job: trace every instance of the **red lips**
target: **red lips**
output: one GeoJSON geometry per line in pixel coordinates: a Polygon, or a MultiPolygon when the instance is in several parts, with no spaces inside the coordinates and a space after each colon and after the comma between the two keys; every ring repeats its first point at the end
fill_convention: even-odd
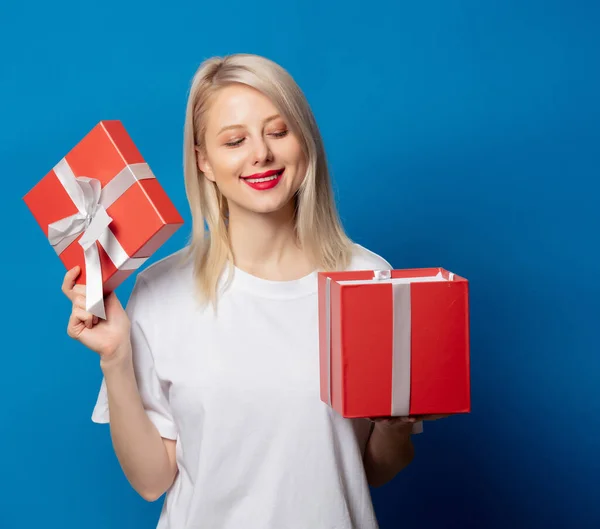
{"type": "Polygon", "coordinates": [[[264,178],[272,176],[278,174],[283,171],[283,169],[279,169],[277,170],[270,170],[263,173],[258,173],[251,175],[247,176],[243,176],[240,178],[245,179],[253,179],[264,178]]]}
{"type": "Polygon", "coordinates": [[[247,177],[241,177],[245,184],[257,191],[266,191],[275,188],[279,183],[283,177],[284,169],[279,170],[273,170],[257,174],[247,177]],[[260,179],[257,181],[253,179],[260,179]],[[266,181],[265,178],[269,178],[266,181]]]}

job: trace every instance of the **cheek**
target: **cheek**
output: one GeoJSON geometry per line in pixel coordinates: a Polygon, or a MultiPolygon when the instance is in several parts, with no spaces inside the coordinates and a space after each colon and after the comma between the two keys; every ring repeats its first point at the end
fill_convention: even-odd
{"type": "Polygon", "coordinates": [[[213,167],[217,177],[221,176],[227,178],[242,172],[243,170],[245,158],[244,153],[239,149],[234,149],[236,150],[226,151],[221,153],[213,158],[213,167]]]}
{"type": "Polygon", "coordinates": [[[302,150],[299,143],[296,141],[291,141],[283,146],[281,152],[281,157],[286,163],[294,165],[300,168],[304,165],[304,158],[302,150]]]}
{"type": "Polygon", "coordinates": [[[305,173],[307,169],[307,165],[306,158],[300,146],[298,145],[293,154],[298,173],[298,178],[303,178],[305,173]]]}

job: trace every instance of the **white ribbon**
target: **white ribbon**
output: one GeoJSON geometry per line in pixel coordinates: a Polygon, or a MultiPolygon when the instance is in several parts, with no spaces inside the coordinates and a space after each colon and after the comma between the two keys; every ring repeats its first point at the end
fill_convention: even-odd
{"type": "Polygon", "coordinates": [[[411,283],[392,283],[393,309],[393,343],[392,366],[392,385],[391,416],[408,416],[410,412],[411,371],[411,283]]]}
{"type": "MultiPolygon", "coordinates": [[[[393,310],[393,326],[392,375],[392,392],[390,404],[390,416],[408,416],[410,411],[411,373],[411,289],[410,283],[424,281],[443,281],[444,279],[441,275],[435,276],[392,279],[391,270],[375,270],[372,279],[364,280],[337,280],[340,285],[362,284],[366,285],[375,281],[388,283],[392,284],[393,310]]],[[[328,405],[332,403],[331,368],[331,303],[330,298],[331,278],[328,277],[326,281],[325,299],[326,311],[325,315],[326,323],[327,362],[326,373],[328,388],[328,405]]]]}
{"type": "Polygon", "coordinates": [[[155,178],[147,163],[129,164],[122,170],[103,188],[97,179],[76,176],[64,157],[54,168],[54,172],[79,212],[52,223],[48,226],[48,240],[59,256],[82,233],[79,243],[84,251],[86,278],[86,310],[102,319],[106,318],[104,304],[102,272],[97,242],[101,245],[117,269],[137,270],[148,258],[132,258],[128,255],[112,232],[109,226],[112,220],[106,211],[125,191],[139,180],[155,178]]]}

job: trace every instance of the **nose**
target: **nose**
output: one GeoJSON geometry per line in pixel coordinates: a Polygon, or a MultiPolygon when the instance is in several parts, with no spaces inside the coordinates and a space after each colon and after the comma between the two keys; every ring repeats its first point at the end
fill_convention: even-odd
{"type": "Polygon", "coordinates": [[[253,155],[254,159],[254,165],[261,165],[272,160],[272,153],[266,141],[262,138],[256,140],[254,147],[253,155]]]}

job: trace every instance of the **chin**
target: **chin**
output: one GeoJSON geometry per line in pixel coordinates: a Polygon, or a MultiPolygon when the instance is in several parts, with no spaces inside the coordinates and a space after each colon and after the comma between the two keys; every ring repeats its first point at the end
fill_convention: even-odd
{"type": "Polygon", "coordinates": [[[293,200],[280,198],[270,197],[262,200],[247,201],[246,203],[238,204],[245,210],[260,214],[272,214],[290,207],[293,207],[293,200]]]}
{"type": "Polygon", "coordinates": [[[230,209],[234,208],[236,209],[258,214],[273,214],[289,208],[294,209],[294,204],[295,188],[290,189],[286,186],[279,186],[268,191],[261,191],[245,190],[237,196],[233,193],[226,197],[230,205],[230,209]],[[235,199],[239,196],[239,200],[235,199]]]}
{"type": "Polygon", "coordinates": [[[252,212],[260,214],[268,214],[275,213],[284,209],[290,204],[286,202],[281,204],[255,204],[247,208],[252,212]]]}

